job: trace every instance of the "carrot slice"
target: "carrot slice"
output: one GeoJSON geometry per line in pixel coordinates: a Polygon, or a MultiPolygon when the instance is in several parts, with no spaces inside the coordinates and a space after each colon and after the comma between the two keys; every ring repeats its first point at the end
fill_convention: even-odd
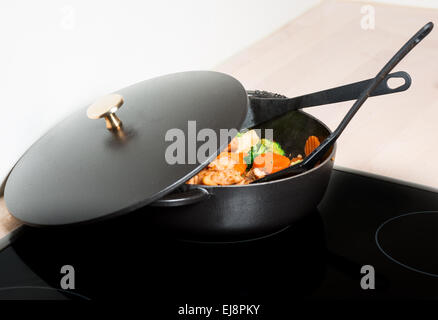
{"type": "Polygon", "coordinates": [[[319,139],[315,136],[309,136],[305,144],[304,151],[306,156],[307,156],[315,150],[320,144],[320,143],[319,139]]]}
{"type": "Polygon", "coordinates": [[[268,152],[260,155],[255,158],[253,163],[253,167],[258,168],[269,174],[282,170],[286,168],[290,165],[290,159],[285,156],[280,155],[276,153],[268,152]]]}
{"type": "Polygon", "coordinates": [[[237,153],[232,153],[232,159],[238,163],[235,166],[234,164],[234,169],[242,174],[246,171],[247,167],[247,165],[245,161],[244,162],[244,158],[246,155],[245,153],[241,153],[235,154],[237,153]]]}
{"type": "Polygon", "coordinates": [[[233,168],[234,168],[234,170],[242,174],[246,171],[247,167],[248,166],[244,163],[242,164],[235,164],[233,168]]]}

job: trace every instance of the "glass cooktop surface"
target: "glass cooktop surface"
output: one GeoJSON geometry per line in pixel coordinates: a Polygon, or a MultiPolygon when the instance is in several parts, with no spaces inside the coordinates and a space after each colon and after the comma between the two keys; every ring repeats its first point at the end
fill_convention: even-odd
{"type": "Polygon", "coordinates": [[[304,219],[275,234],[255,240],[235,243],[203,243],[178,240],[148,224],[147,217],[136,218],[135,223],[128,217],[115,219],[88,227],[61,229],[44,229],[26,228],[12,245],[0,252],[0,299],[56,299],[93,300],[114,299],[140,300],[151,307],[163,305],[176,314],[182,306],[181,312],[190,313],[190,307],[211,305],[216,311],[222,303],[241,305],[259,305],[262,309],[268,305],[288,306],[292,299],[351,299],[384,300],[393,299],[438,299],[438,193],[369,176],[334,169],[327,193],[318,208],[304,219]],[[69,266],[74,268],[74,288],[62,289],[69,266]]]}

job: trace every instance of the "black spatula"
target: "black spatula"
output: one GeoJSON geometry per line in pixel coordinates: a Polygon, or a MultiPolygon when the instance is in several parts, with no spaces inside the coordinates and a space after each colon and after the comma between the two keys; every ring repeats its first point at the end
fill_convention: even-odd
{"type": "MultiPolygon", "coordinates": [[[[247,91],[250,103],[248,112],[241,128],[250,128],[272,119],[280,116],[290,111],[316,106],[346,101],[357,99],[364,90],[371,84],[374,78],[365,80],[333,88],[296,97],[290,98],[277,94],[264,91],[247,91]]],[[[411,86],[411,80],[410,75],[403,71],[388,74],[378,86],[373,91],[370,96],[376,96],[390,94],[405,91],[411,86]],[[388,87],[388,79],[399,78],[404,80],[403,84],[395,88],[388,87]]]]}
{"type": "Polygon", "coordinates": [[[361,94],[333,133],[324,140],[314,151],[304,158],[302,162],[277,172],[255,181],[252,183],[257,183],[266,182],[285,177],[302,173],[314,167],[317,162],[321,160],[326,153],[334,144],[355,114],[367,99],[385,78],[389,73],[414,47],[431,32],[434,23],[430,22],[424,26],[411,38],[406,42],[403,46],[389,61],[381,70],[361,94]]]}

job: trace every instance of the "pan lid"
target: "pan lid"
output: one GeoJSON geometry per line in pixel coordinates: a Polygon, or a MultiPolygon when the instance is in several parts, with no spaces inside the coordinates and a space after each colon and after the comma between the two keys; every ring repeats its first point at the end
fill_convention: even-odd
{"type": "Polygon", "coordinates": [[[6,205],[13,216],[27,224],[45,226],[86,222],[126,213],[146,205],[163,196],[179,186],[213,160],[217,152],[224,148],[234,134],[231,129],[229,139],[220,145],[220,130],[239,128],[245,117],[248,106],[247,92],[238,81],[229,75],[207,71],[194,71],[167,75],[138,83],[101,98],[91,105],[80,109],[55,126],[30,147],[14,167],[6,183],[5,192],[6,205]],[[199,149],[207,141],[214,138],[217,142],[210,152],[199,149]],[[205,156],[201,160],[196,151],[202,150],[205,156]]]}

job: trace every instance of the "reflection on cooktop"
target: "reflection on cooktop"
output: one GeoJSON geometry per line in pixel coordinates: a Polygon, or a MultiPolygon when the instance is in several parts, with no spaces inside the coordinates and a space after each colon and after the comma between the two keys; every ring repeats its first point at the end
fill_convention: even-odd
{"type": "Polygon", "coordinates": [[[188,299],[215,299],[230,298],[241,299],[249,296],[260,299],[281,299],[308,294],[321,283],[324,276],[325,242],[323,223],[319,214],[315,212],[305,219],[281,232],[255,240],[229,243],[205,243],[181,241],[173,238],[169,235],[157,233],[145,223],[131,227],[130,218],[123,221],[114,220],[104,223],[98,227],[82,227],[78,229],[57,229],[41,232],[33,229],[15,243],[13,248],[26,264],[51,285],[57,286],[59,282],[59,271],[53,269],[67,263],[74,266],[78,273],[78,291],[91,299],[110,298],[136,299],[151,294],[157,299],[177,300],[181,297],[188,299]],[[118,231],[125,228],[130,231],[120,237],[115,237],[118,231]],[[278,287],[289,290],[287,297],[278,287]]]}
{"type": "Polygon", "coordinates": [[[434,277],[438,277],[438,211],[425,211],[404,214],[390,219],[384,222],[378,229],[376,233],[376,242],[380,250],[390,259],[396,263],[410,270],[430,276],[434,277]]]}
{"type": "Polygon", "coordinates": [[[48,286],[34,286],[15,286],[0,288],[0,300],[62,300],[71,300],[75,299],[82,300],[90,300],[89,298],[74,292],[66,290],[48,287],[48,286]]]}
{"type": "MultiPolygon", "coordinates": [[[[438,269],[437,244],[435,231],[438,220],[438,193],[334,169],[328,190],[318,210],[283,231],[257,240],[232,243],[201,243],[176,240],[175,236],[156,229],[148,220],[147,214],[138,215],[134,214],[88,226],[47,229],[28,228],[14,244],[0,253],[0,288],[28,286],[60,288],[61,266],[74,265],[76,286],[74,293],[94,300],[107,299],[140,299],[149,309],[160,305],[173,312],[176,305],[188,303],[206,303],[273,304],[288,309],[297,301],[329,298],[346,299],[438,299],[438,278],[414,271],[412,268],[435,274],[438,269]],[[364,290],[361,285],[361,267],[372,266],[375,271],[375,289],[364,290]],[[403,215],[405,212],[434,211],[430,213],[403,215]]],[[[56,290],[56,292],[70,299],[81,299],[56,290]]]]}

